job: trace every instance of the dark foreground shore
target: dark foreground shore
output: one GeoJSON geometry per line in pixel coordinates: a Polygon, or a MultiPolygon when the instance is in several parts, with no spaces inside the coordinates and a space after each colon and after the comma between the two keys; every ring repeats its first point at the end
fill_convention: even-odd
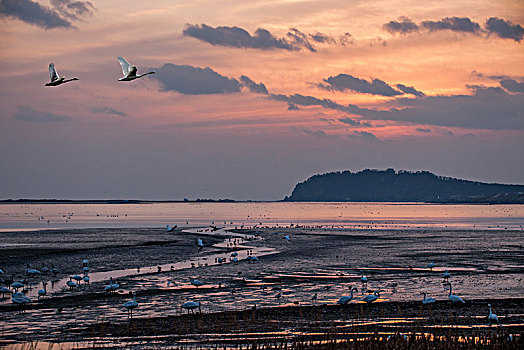
{"type": "Polygon", "coordinates": [[[509,337],[510,334],[521,334],[524,330],[522,315],[524,311],[524,299],[489,300],[498,310],[506,310],[512,314],[504,317],[505,326],[491,325],[486,318],[478,320],[479,309],[484,309],[488,300],[473,300],[462,306],[452,305],[448,302],[440,302],[424,307],[418,302],[393,302],[372,304],[324,305],[281,307],[210,313],[185,314],[180,316],[137,318],[124,322],[107,322],[99,323],[76,330],[79,338],[108,337],[134,337],[144,339],[165,336],[164,341],[173,344],[191,339],[201,345],[253,346],[253,344],[272,346],[275,342],[279,344],[306,343],[317,344],[321,343],[330,344],[347,341],[360,341],[365,348],[375,341],[371,348],[378,348],[383,341],[397,337],[410,336],[422,344],[431,339],[434,343],[428,342],[427,347],[418,346],[412,348],[440,348],[435,340],[442,340],[445,346],[462,343],[466,339],[491,340],[492,344],[482,344],[487,348],[501,345],[505,348],[523,348],[522,336],[509,337]],[[502,337],[504,341],[499,344],[495,340],[502,337]]]}

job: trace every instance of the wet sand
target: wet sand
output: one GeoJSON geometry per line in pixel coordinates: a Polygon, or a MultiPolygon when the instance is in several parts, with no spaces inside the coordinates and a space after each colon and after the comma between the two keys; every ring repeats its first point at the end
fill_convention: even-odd
{"type": "Polygon", "coordinates": [[[48,296],[29,305],[23,313],[6,298],[0,303],[1,329],[0,345],[14,346],[24,341],[83,342],[96,339],[102,347],[116,340],[132,346],[191,344],[200,346],[216,344],[247,344],[254,339],[325,339],[338,334],[341,339],[349,333],[370,334],[377,332],[385,334],[419,332],[437,335],[452,330],[469,334],[494,331],[487,321],[488,302],[501,321],[503,330],[517,337],[524,329],[523,279],[524,275],[524,240],[520,231],[400,230],[344,230],[317,228],[281,228],[211,232],[210,228],[195,228],[186,232],[167,233],[162,229],[90,229],[0,233],[0,266],[4,271],[4,279],[25,277],[26,263],[35,268],[53,265],[61,271],[57,276],[44,275],[28,279],[39,289],[41,280],[60,280],[81,272],[83,259],[88,259],[93,276],[109,271],[121,286],[116,294],[104,293],[105,280],[76,288],[50,291],[48,296]],[[449,307],[442,272],[449,269],[454,292],[467,301],[464,305],[449,307]],[[133,321],[129,322],[122,304],[130,298],[129,291],[135,291],[140,306],[135,310],[133,321]],[[191,300],[201,300],[203,314],[181,315],[180,304],[191,300]],[[348,293],[350,285],[360,289],[349,305],[336,305],[337,298],[348,293]],[[421,290],[438,300],[429,308],[421,308],[421,290]],[[380,299],[367,306],[359,300],[374,291],[380,291],[380,299]],[[251,264],[244,258],[249,250],[259,252],[259,261],[251,264]],[[229,261],[232,251],[243,254],[238,264],[229,261]],[[189,284],[189,278],[197,278],[206,284],[198,288],[189,284]],[[215,256],[224,256],[229,263],[215,265],[215,256]],[[366,286],[360,282],[360,270],[369,278],[366,286]],[[197,236],[205,242],[200,252],[196,244],[197,236]],[[143,339],[145,343],[135,344],[128,337],[143,339]],[[426,267],[430,261],[436,264],[433,270],[426,267]],[[129,272],[141,266],[140,273],[129,272]],[[194,267],[184,267],[190,260],[194,267]],[[171,265],[175,267],[174,272],[167,269],[171,265]],[[291,240],[282,239],[288,233],[291,240]],[[156,265],[165,266],[159,272],[156,265]]]}

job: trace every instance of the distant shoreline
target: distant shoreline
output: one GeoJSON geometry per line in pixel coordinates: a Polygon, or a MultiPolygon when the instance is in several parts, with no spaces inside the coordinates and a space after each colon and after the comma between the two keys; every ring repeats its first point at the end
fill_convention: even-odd
{"type": "Polygon", "coordinates": [[[6,199],[0,200],[0,204],[150,204],[173,203],[188,203],[192,204],[199,203],[370,203],[414,205],[422,204],[445,205],[495,205],[499,204],[512,205],[522,205],[523,203],[515,202],[475,201],[451,201],[445,202],[441,201],[437,202],[425,201],[354,201],[348,200],[344,201],[330,200],[272,200],[243,200],[221,199],[172,200],[121,200],[117,199],[109,200],[82,200],[60,199],[6,199]]]}

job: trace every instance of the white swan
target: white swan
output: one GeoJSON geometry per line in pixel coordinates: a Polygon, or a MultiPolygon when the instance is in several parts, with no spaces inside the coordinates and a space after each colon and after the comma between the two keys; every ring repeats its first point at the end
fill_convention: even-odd
{"type": "Polygon", "coordinates": [[[133,309],[137,308],[138,306],[138,304],[136,300],[136,294],[133,293],[133,300],[129,301],[128,301],[122,305],[128,310],[128,318],[129,316],[132,320],[132,315],[133,309]]]}
{"type": "Polygon", "coordinates": [[[365,296],[362,300],[369,304],[377,300],[380,296],[380,295],[378,291],[375,291],[373,295],[369,295],[365,296]]]}
{"type": "Polygon", "coordinates": [[[497,315],[492,313],[492,309],[490,304],[488,304],[489,310],[489,314],[488,319],[491,325],[491,323],[494,323],[499,324],[499,321],[497,315]]]}
{"type": "Polygon", "coordinates": [[[361,270],[361,279],[360,277],[361,282],[367,284],[367,276],[366,278],[361,270]]]}
{"type": "Polygon", "coordinates": [[[433,262],[430,262],[427,266],[428,269],[429,267],[432,272],[432,269],[437,265],[433,262]]]}
{"type": "Polygon", "coordinates": [[[422,302],[424,305],[428,304],[435,303],[436,300],[435,299],[430,297],[426,297],[427,293],[426,292],[422,292],[423,296],[423,298],[422,302]]]}
{"type": "Polygon", "coordinates": [[[192,302],[187,302],[181,305],[181,308],[188,310],[188,314],[190,312],[194,312],[194,310],[198,308],[200,313],[201,313],[201,305],[199,301],[195,302],[194,302],[190,301],[192,302]]]}
{"type": "Polygon", "coordinates": [[[356,287],[352,287],[354,288],[351,288],[351,292],[350,296],[342,296],[337,302],[338,304],[342,304],[345,305],[349,303],[353,298],[353,293],[354,291],[358,292],[358,290],[356,287]]]}
{"type": "Polygon", "coordinates": [[[55,68],[54,63],[49,63],[49,68],[50,82],[45,84],[45,86],[57,86],[62,84],[65,83],[76,80],[80,80],[77,77],[65,80],[65,76],[60,77],[56,71],[55,68]]]}
{"type": "Polygon", "coordinates": [[[75,275],[71,277],[78,283],[76,284],[80,284],[80,283],[83,279],[83,277],[79,275],[75,275]]]}
{"type": "Polygon", "coordinates": [[[40,275],[41,273],[40,271],[32,268],[30,268],[29,264],[27,264],[26,273],[27,275],[35,277],[33,276],[37,275],[40,275]]]}
{"type": "Polygon", "coordinates": [[[198,238],[197,239],[197,246],[199,246],[199,252],[203,249],[204,245],[202,239],[198,238]]]}
{"type": "Polygon", "coordinates": [[[171,227],[168,225],[166,225],[166,231],[168,232],[172,232],[176,230],[177,229],[177,225],[175,225],[172,227],[171,227]]]}
{"type": "Polygon", "coordinates": [[[288,235],[286,235],[282,238],[288,241],[289,243],[290,239],[290,236],[288,235]]]}
{"type": "Polygon", "coordinates": [[[12,301],[12,303],[22,306],[28,303],[32,303],[32,299],[31,299],[23,294],[24,293],[17,292],[13,294],[11,299],[12,301]]]}
{"type": "Polygon", "coordinates": [[[190,283],[195,286],[198,287],[204,285],[204,283],[198,280],[194,279],[190,279],[190,283]]]}
{"type": "Polygon", "coordinates": [[[78,285],[78,284],[72,281],[72,277],[70,277],[70,280],[66,283],[68,287],[69,285],[70,289],[72,289],[79,286],[78,285]]]}
{"type": "Polygon", "coordinates": [[[118,283],[113,283],[113,279],[114,278],[110,277],[110,283],[104,287],[104,290],[107,292],[112,293],[114,292],[120,287],[118,283]]]}
{"type": "Polygon", "coordinates": [[[43,288],[43,289],[38,290],[38,298],[43,297],[47,294],[46,286],[47,284],[46,282],[42,282],[43,288]]]}
{"type": "Polygon", "coordinates": [[[4,298],[6,293],[11,293],[11,290],[5,287],[0,287],[0,293],[2,294],[2,298],[3,296],[4,298]]]}
{"type": "Polygon", "coordinates": [[[445,280],[449,279],[450,275],[449,271],[447,270],[443,273],[443,277],[445,280]]]}
{"type": "Polygon", "coordinates": [[[24,286],[24,284],[20,282],[16,281],[11,284],[11,286],[15,291],[16,292],[17,292],[19,288],[23,288],[24,286]]]}
{"type": "Polygon", "coordinates": [[[135,79],[140,78],[149,74],[153,74],[156,72],[152,71],[141,75],[137,75],[137,70],[136,66],[132,65],[126,61],[123,57],[119,56],[117,58],[122,68],[123,74],[125,76],[117,80],[122,81],[130,81],[135,79]]]}
{"type": "Polygon", "coordinates": [[[449,292],[448,296],[450,301],[453,303],[465,303],[459,296],[452,294],[452,286],[450,282],[448,282],[447,285],[449,285],[449,292]]]}

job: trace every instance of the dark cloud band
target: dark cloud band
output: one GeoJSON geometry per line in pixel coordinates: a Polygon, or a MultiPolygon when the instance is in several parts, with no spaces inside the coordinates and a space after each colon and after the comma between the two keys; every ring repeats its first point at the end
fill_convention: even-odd
{"type": "Polygon", "coordinates": [[[45,29],[60,28],[74,28],[72,21],[80,20],[85,16],[94,14],[95,8],[89,1],[59,0],[51,0],[51,4],[53,5],[53,9],[30,0],[2,0],[0,3],[0,15],[3,16],[18,19],[29,24],[35,25],[45,29]]]}

